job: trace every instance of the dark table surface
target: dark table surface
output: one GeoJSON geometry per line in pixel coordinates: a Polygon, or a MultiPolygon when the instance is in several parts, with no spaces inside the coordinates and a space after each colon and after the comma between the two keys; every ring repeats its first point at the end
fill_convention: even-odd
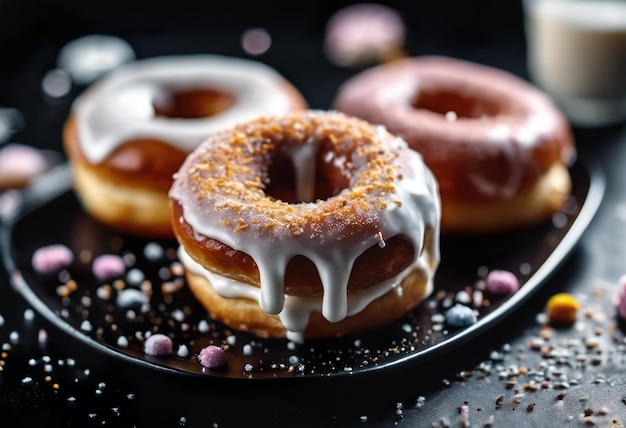
{"type": "MultiPolygon", "coordinates": [[[[626,270],[626,127],[618,125],[596,129],[574,129],[580,160],[600,167],[606,180],[606,190],[599,210],[568,257],[528,300],[481,334],[426,362],[367,376],[305,379],[289,378],[266,382],[226,379],[199,379],[131,363],[94,348],[41,315],[13,286],[8,273],[0,270],[0,426],[419,426],[626,426],[626,346],[623,323],[617,316],[614,303],[618,279],[626,270]],[[583,303],[576,326],[546,330],[541,318],[548,297],[563,291],[574,294],[583,303]]],[[[346,2],[230,2],[217,7],[190,2],[93,2],[91,9],[72,1],[42,2],[0,0],[0,106],[19,109],[26,123],[10,140],[61,153],[61,129],[73,97],[83,89],[75,86],[67,97],[52,101],[41,96],[40,81],[54,66],[60,47],[80,35],[103,33],[117,35],[130,42],[139,57],[206,52],[243,56],[239,36],[247,27],[265,27],[272,36],[272,48],[258,59],[275,67],[301,90],[313,108],[328,109],[340,83],[359,70],[335,67],[327,61],[321,49],[325,21],[346,2]]],[[[443,54],[503,68],[526,79],[521,5],[516,2],[487,1],[419,1],[388,3],[400,10],[409,29],[407,50],[410,55],[443,54]]]]}

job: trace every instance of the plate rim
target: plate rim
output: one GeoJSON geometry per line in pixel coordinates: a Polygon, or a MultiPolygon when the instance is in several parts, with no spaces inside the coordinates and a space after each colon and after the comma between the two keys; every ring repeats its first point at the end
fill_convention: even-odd
{"type": "Polygon", "coordinates": [[[588,176],[589,184],[582,206],[568,231],[537,270],[522,287],[491,312],[483,316],[475,323],[441,342],[407,354],[381,365],[370,366],[365,371],[339,372],[328,375],[305,375],[278,377],[229,377],[215,375],[209,372],[199,373],[174,368],[158,362],[138,358],[99,341],[79,331],[57,314],[38,296],[18,269],[12,257],[12,230],[19,219],[38,207],[44,206],[72,189],[72,173],[68,163],[61,164],[32,185],[20,192],[22,204],[19,208],[0,220],[0,254],[2,258],[3,268],[7,274],[11,285],[35,310],[64,333],[95,350],[115,359],[173,375],[222,381],[271,382],[299,379],[361,377],[379,373],[384,370],[396,370],[405,366],[415,367],[456,348],[492,328],[494,323],[507,317],[518,307],[532,296],[556,271],[565,261],[576,246],[592,221],[604,198],[607,177],[596,159],[581,160],[577,159],[569,169],[579,168],[588,176]]]}
{"type": "Polygon", "coordinates": [[[467,327],[448,340],[443,341],[424,349],[390,362],[389,365],[406,363],[407,359],[434,358],[442,352],[446,352],[463,344],[493,327],[493,323],[506,318],[511,315],[514,310],[531,297],[557,270],[563,264],[574,249],[591,223],[603,200],[606,188],[606,177],[597,160],[588,160],[583,162],[578,159],[571,168],[577,167],[581,169],[589,176],[589,188],[582,203],[582,207],[567,233],[537,270],[522,287],[501,304],[493,311],[483,317],[477,322],[467,327]]]}

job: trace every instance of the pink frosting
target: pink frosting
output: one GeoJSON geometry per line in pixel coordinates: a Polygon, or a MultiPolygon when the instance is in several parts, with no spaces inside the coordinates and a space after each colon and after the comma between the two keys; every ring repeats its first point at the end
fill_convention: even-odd
{"type": "Polygon", "coordinates": [[[60,244],[55,244],[42,247],[35,251],[32,257],[32,266],[35,271],[40,274],[54,274],[58,273],[72,264],[74,257],[72,251],[64,245],[60,244]]]}
{"type": "Polygon", "coordinates": [[[486,282],[486,287],[488,292],[495,294],[511,294],[515,292],[519,289],[519,282],[516,276],[511,272],[503,270],[494,270],[487,275],[486,282]]]}
{"type": "Polygon", "coordinates": [[[221,348],[217,346],[213,345],[209,345],[201,350],[198,356],[198,359],[201,365],[208,368],[214,368],[223,366],[227,364],[227,353],[221,348]]]}
{"type": "Polygon", "coordinates": [[[92,267],[93,274],[98,280],[103,281],[120,277],[125,273],[126,266],[123,260],[120,256],[109,254],[101,255],[95,258],[92,267]]]}

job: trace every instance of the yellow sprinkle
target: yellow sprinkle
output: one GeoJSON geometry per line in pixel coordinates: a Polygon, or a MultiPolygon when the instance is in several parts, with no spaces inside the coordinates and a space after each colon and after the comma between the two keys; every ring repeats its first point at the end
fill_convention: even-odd
{"type": "Polygon", "coordinates": [[[70,295],[71,293],[67,286],[63,285],[61,285],[56,288],[57,295],[58,295],[61,297],[66,297],[70,295]]]}
{"type": "Polygon", "coordinates": [[[76,291],[78,287],[76,280],[71,279],[67,281],[65,285],[70,292],[76,291]]]}
{"type": "Polygon", "coordinates": [[[58,383],[54,383],[52,387],[53,387],[53,389],[57,390],[59,389],[59,385],[58,383]]]}
{"type": "Polygon", "coordinates": [[[573,324],[576,320],[577,311],[579,310],[579,304],[575,298],[569,293],[559,293],[552,296],[548,301],[546,310],[550,322],[554,324],[569,325],[573,324]]]}

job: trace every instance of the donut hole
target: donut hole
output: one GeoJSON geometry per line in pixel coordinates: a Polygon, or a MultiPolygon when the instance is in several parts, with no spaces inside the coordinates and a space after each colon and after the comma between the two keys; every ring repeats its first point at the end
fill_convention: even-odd
{"type": "Polygon", "coordinates": [[[493,117],[498,115],[501,109],[499,104],[494,100],[489,99],[483,96],[468,94],[455,90],[450,90],[439,88],[435,90],[431,90],[424,88],[418,94],[412,103],[412,108],[427,110],[445,116],[453,113],[456,118],[474,119],[484,117],[493,117]]]}
{"type": "Polygon", "coordinates": [[[291,147],[273,152],[268,167],[265,193],[272,198],[291,204],[314,202],[320,200],[326,200],[338,194],[349,186],[349,177],[340,169],[341,162],[336,161],[336,155],[322,146],[311,156],[302,156],[303,152],[295,153],[301,149],[305,149],[305,144],[298,147],[291,147]]]}
{"type": "Polygon", "coordinates": [[[153,106],[156,116],[169,118],[190,119],[198,119],[216,115],[230,108],[235,102],[235,97],[229,93],[208,88],[198,88],[190,90],[168,92],[158,100],[154,101],[153,106]]]}

